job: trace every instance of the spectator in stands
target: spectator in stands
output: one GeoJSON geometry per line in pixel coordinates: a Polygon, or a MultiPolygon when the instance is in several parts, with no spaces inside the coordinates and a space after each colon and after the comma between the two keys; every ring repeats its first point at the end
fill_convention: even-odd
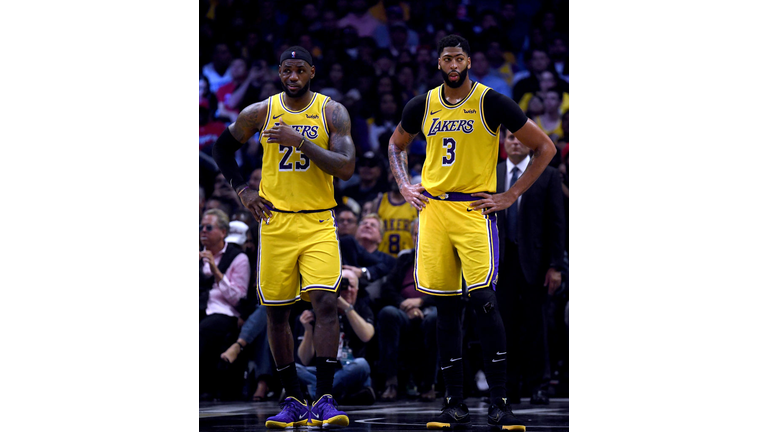
{"type": "Polygon", "coordinates": [[[266,64],[275,64],[277,62],[272,51],[272,45],[261,37],[258,31],[252,30],[247,34],[245,43],[241,50],[241,57],[246,60],[246,63],[253,65],[257,62],[263,62],[266,64]]]}
{"type": "MultiPolygon", "coordinates": [[[[376,55],[376,59],[374,65],[376,71],[376,75],[380,77],[383,76],[394,76],[396,63],[393,54],[389,51],[385,49],[380,49],[376,55]]],[[[392,88],[387,91],[392,91],[392,88]]]]}
{"type": "Polygon", "coordinates": [[[251,84],[256,81],[259,75],[258,69],[254,68],[248,70],[246,62],[241,58],[236,58],[231,63],[230,70],[232,81],[221,86],[216,93],[218,101],[218,110],[215,117],[224,118],[231,122],[235,121],[240,111],[240,107],[251,84]]]}
{"type": "Polygon", "coordinates": [[[561,34],[556,33],[549,38],[548,45],[548,54],[552,62],[552,65],[562,80],[568,82],[569,80],[568,47],[566,37],[561,34]]]}
{"type": "Polygon", "coordinates": [[[411,234],[411,224],[418,216],[418,210],[407,202],[400,192],[399,188],[391,172],[388,172],[389,191],[383,194],[380,200],[377,200],[374,206],[378,215],[382,221],[384,229],[381,242],[378,249],[396,259],[402,251],[414,248],[414,241],[411,234]]]}
{"type": "MultiPolygon", "coordinates": [[[[418,93],[415,88],[415,76],[414,69],[411,63],[401,63],[396,66],[396,78],[400,88],[397,100],[398,104],[402,106],[414,97],[418,95],[418,93]]],[[[400,113],[401,110],[398,110],[398,118],[400,113]]]]}
{"type": "Polygon", "coordinates": [[[248,374],[253,376],[257,382],[256,389],[250,397],[253,401],[264,401],[268,390],[267,380],[272,374],[272,363],[270,349],[268,343],[266,328],[267,322],[266,307],[258,304],[255,311],[250,314],[242,327],[236,342],[220,355],[221,359],[228,363],[234,363],[240,354],[244,353],[249,361],[248,368],[248,374]]]}
{"type": "Polygon", "coordinates": [[[476,51],[471,55],[472,65],[472,75],[475,80],[489,87],[506,96],[511,97],[511,89],[504,79],[490,73],[490,70],[486,55],[481,51],[476,51]]]}
{"type": "Polygon", "coordinates": [[[493,74],[503,79],[511,87],[515,73],[515,66],[512,62],[514,58],[511,53],[505,52],[501,42],[496,40],[493,40],[489,42],[485,53],[489,64],[489,73],[493,74]]]}
{"type": "Polygon", "coordinates": [[[209,156],[211,155],[212,147],[216,140],[223,132],[226,127],[226,124],[217,120],[211,121],[211,110],[200,104],[199,109],[199,150],[209,156]]]}
{"type": "Polygon", "coordinates": [[[220,353],[234,341],[237,334],[239,313],[235,308],[240,299],[246,297],[249,280],[250,268],[247,257],[237,245],[229,244],[225,241],[229,230],[229,217],[220,210],[210,210],[205,212],[200,225],[200,241],[204,247],[199,253],[200,261],[199,279],[200,283],[199,363],[199,378],[201,399],[209,400],[220,395],[217,386],[217,365],[220,353]]]}
{"type": "MultiPolygon", "coordinates": [[[[525,352],[526,356],[510,356],[507,365],[507,394],[512,402],[519,403],[520,392],[519,381],[521,368],[525,392],[530,392],[532,404],[549,404],[546,387],[549,383],[550,375],[544,312],[548,294],[559,287],[564,269],[564,241],[565,227],[561,179],[556,169],[548,166],[530,188],[519,197],[517,202],[504,211],[496,212],[499,232],[499,255],[500,259],[498,285],[496,292],[500,308],[506,312],[502,316],[507,337],[507,348],[509,352],[525,352]]],[[[502,126],[501,130],[508,159],[497,166],[497,192],[506,191],[526,169],[531,160],[530,149],[524,146],[513,134],[502,126]]]]}
{"type": "MultiPolygon", "coordinates": [[[[398,389],[398,353],[406,348],[410,354],[409,358],[419,360],[416,364],[406,365],[410,371],[415,372],[419,383],[420,399],[424,401],[432,401],[436,398],[434,386],[437,376],[437,354],[436,321],[437,313],[434,302],[434,297],[416,291],[414,277],[415,249],[408,249],[399,255],[395,267],[382,285],[381,294],[381,304],[384,305],[377,317],[377,328],[379,335],[380,357],[380,367],[386,378],[385,389],[381,397],[382,401],[392,401],[397,399],[398,389]]],[[[411,234],[416,245],[418,237],[418,219],[411,222],[411,234]]]]}
{"type": "Polygon", "coordinates": [[[259,190],[260,184],[262,177],[262,168],[255,168],[251,173],[249,177],[248,184],[249,188],[255,190],[259,190]]]}
{"type": "Polygon", "coordinates": [[[215,45],[211,63],[206,64],[202,69],[202,74],[207,77],[210,85],[210,91],[215,93],[221,86],[230,82],[232,78],[229,67],[232,60],[232,56],[229,47],[226,43],[219,43],[215,45]]]}
{"type": "Polygon", "coordinates": [[[356,165],[359,175],[360,180],[359,184],[351,186],[344,191],[345,195],[349,196],[362,206],[367,202],[376,199],[379,193],[387,192],[388,188],[386,180],[383,176],[384,163],[382,158],[372,151],[363,154],[359,159],[356,165]]]}
{"type": "Polygon", "coordinates": [[[524,112],[525,112],[527,117],[533,120],[537,117],[544,114],[544,104],[541,96],[534,95],[533,94],[529,100],[527,108],[524,112]]]}
{"type": "Polygon", "coordinates": [[[350,254],[345,255],[345,250],[349,249],[345,243],[353,239],[343,240],[339,238],[342,258],[342,268],[352,271],[358,279],[362,279],[367,284],[385,276],[395,265],[395,259],[385,253],[378,250],[384,228],[380,218],[376,213],[368,213],[360,220],[354,240],[361,247],[355,248],[350,260],[350,254]],[[358,261],[349,265],[345,262],[358,261]]]}
{"type": "Polygon", "coordinates": [[[215,197],[211,196],[206,202],[204,210],[205,212],[216,209],[220,210],[226,215],[231,215],[233,210],[231,204],[228,204],[228,201],[224,201],[220,198],[215,197]]]}
{"type": "Polygon", "coordinates": [[[415,73],[416,91],[420,94],[424,93],[430,89],[436,87],[443,80],[439,72],[434,66],[434,59],[437,58],[437,54],[432,52],[428,46],[421,46],[417,49],[415,58],[416,68],[415,73]]]}
{"type": "MultiPolygon", "coordinates": [[[[534,96],[537,96],[542,102],[545,98],[547,91],[552,90],[560,91],[558,89],[562,87],[558,85],[555,73],[551,71],[547,70],[540,73],[539,90],[534,93],[525,93],[521,98],[518,104],[523,111],[527,111],[529,103],[534,96]]],[[[562,93],[562,101],[559,108],[560,113],[566,112],[569,108],[568,92],[562,93]]]]}
{"type": "MultiPolygon", "coordinates": [[[[358,278],[350,270],[342,270],[342,282],[337,300],[341,341],[337,358],[342,367],[334,374],[333,385],[333,394],[337,396],[342,403],[370,405],[375,401],[375,394],[371,385],[370,366],[365,358],[365,345],[374,336],[373,313],[367,305],[358,303],[358,278]]],[[[297,356],[299,360],[296,365],[300,382],[306,386],[310,397],[314,399],[316,387],[316,368],[313,364],[315,353],[313,338],[315,316],[313,310],[305,310],[299,317],[300,324],[294,332],[297,338],[297,356]]]]}
{"type": "Polygon", "coordinates": [[[544,113],[534,119],[539,127],[548,135],[549,135],[553,142],[558,142],[559,137],[564,135],[561,124],[560,106],[562,102],[562,95],[557,91],[553,89],[545,92],[544,105],[544,113]]]}
{"type": "MultiPolygon", "coordinates": [[[[524,57],[528,71],[528,76],[516,82],[513,87],[513,98],[516,102],[520,102],[526,93],[536,93],[542,89],[540,83],[542,79],[541,74],[545,71],[550,70],[550,59],[544,49],[536,48],[528,52],[524,57]]],[[[568,88],[568,84],[560,79],[556,76],[554,76],[556,84],[555,88],[562,92],[567,92],[568,88]]],[[[521,73],[518,75],[522,76],[525,74],[521,73]]]]}
{"type": "Polygon", "coordinates": [[[199,106],[208,109],[209,111],[218,106],[218,101],[215,93],[210,90],[210,84],[208,78],[201,74],[199,81],[199,106]]]}
{"type": "Polygon", "coordinates": [[[502,5],[500,17],[498,17],[499,24],[499,28],[504,30],[506,38],[510,44],[511,51],[516,54],[521,52],[527,36],[529,27],[529,22],[524,19],[520,19],[517,14],[515,0],[504,0],[502,5]]]}
{"type": "Polygon", "coordinates": [[[375,110],[374,117],[368,120],[369,142],[372,151],[379,153],[385,149],[389,139],[395,129],[399,120],[399,108],[397,100],[392,93],[384,93],[379,96],[377,109],[375,110]]]}
{"type": "Polygon", "coordinates": [[[351,26],[355,28],[359,37],[369,37],[374,35],[374,32],[377,27],[382,24],[381,22],[372,16],[368,10],[369,6],[367,0],[353,0],[351,3],[351,11],[345,16],[338,21],[338,27],[341,28],[351,26]]]}
{"type": "Polygon", "coordinates": [[[387,22],[378,26],[375,30],[373,36],[380,48],[389,48],[392,44],[392,33],[395,26],[400,27],[406,30],[405,45],[409,51],[413,51],[419,43],[418,33],[413,30],[408,28],[404,18],[403,9],[397,5],[387,7],[386,12],[387,22]]]}
{"type": "Polygon", "coordinates": [[[214,190],[211,197],[218,199],[222,202],[228,204],[231,210],[227,215],[231,216],[233,211],[243,208],[242,204],[233,188],[231,187],[222,173],[218,173],[215,179],[214,190]]]}
{"type": "Polygon", "coordinates": [[[339,205],[336,210],[337,220],[338,234],[340,237],[345,236],[353,236],[357,233],[358,223],[357,215],[352,210],[352,209],[346,206],[339,205]]]}

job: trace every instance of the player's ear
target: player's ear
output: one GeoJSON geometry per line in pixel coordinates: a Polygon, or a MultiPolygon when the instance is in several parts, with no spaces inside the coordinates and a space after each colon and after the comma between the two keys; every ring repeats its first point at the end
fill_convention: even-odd
{"type": "Polygon", "coordinates": [[[315,76],[315,68],[313,65],[311,68],[311,75],[310,79],[313,79],[315,76]]]}

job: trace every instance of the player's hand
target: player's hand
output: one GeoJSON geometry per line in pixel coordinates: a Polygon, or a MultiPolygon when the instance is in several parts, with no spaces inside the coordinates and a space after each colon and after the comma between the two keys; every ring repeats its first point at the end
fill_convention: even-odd
{"type": "Polygon", "coordinates": [[[273,215],[267,206],[273,207],[271,203],[259,196],[258,191],[249,188],[240,193],[239,198],[245,208],[249,210],[253,214],[257,221],[270,218],[273,215]]]}
{"type": "Polygon", "coordinates": [[[425,191],[425,189],[420,182],[416,184],[407,185],[400,187],[400,192],[408,203],[415,207],[417,210],[421,211],[428,202],[428,198],[421,193],[425,191]]]}
{"type": "Polygon", "coordinates": [[[503,210],[511,206],[519,197],[509,192],[506,193],[490,194],[482,192],[470,194],[471,196],[480,198],[469,205],[474,210],[482,210],[482,214],[486,215],[503,210]]]}
{"type": "Polygon", "coordinates": [[[300,323],[305,327],[305,331],[312,328],[312,324],[315,320],[315,316],[313,311],[311,310],[305,310],[300,316],[300,323]]]}
{"type": "Polygon", "coordinates": [[[553,268],[549,268],[548,272],[546,274],[545,278],[544,285],[548,287],[548,295],[553,295],[555,291],[559,288],[562,282],[562,273],[558,271],[553,268]]]}
{"type": "Polygon", "coordinates": [[[303,139],[302,135],[297,132],[291,126],[286,124],[282,118],[277,121],[276,125],[271,128],[266,129],[263,134],[267,139],[267,143],[278,143],[282,145],[296,147],[300,145],[303,139]]]}
{"type": "Polygon", "coordinates": [[[407,312],[414,308],[418,309],[422,306],[423,302],[424,301],[420,298],[409,298],[400,303],[400,309],[406,312],[407,312]]]}
{"type": "Polygon", "coordinates": [[[345,270],[349,270],[353,272],[355,274],[358,279],[360,279],[362,275],[362,270],[361,268],[348,265],[342,265],[342,269],[345,270]]]}

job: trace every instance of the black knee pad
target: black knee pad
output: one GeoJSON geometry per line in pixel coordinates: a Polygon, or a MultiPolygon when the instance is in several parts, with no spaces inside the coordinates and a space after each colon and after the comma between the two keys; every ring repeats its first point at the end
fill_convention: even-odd
{"type": "Polygon", "coordinates": [[[490,288],[482,288],[471,292],[469,298],[470,303],[474,309],[478,314],[489,314],[498,307],[498,302],[494,291],[490,288]]]}

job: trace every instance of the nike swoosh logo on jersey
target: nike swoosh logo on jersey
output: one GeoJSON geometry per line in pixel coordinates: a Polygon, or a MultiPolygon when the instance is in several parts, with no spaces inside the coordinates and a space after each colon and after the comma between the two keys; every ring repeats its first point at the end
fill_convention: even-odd
{"type": "Polygon", "coordinates": [[[281,114],[277,116],[273,116],[272,119],[277,119],[277,118],[282,116],[284,113],[281,114]]]}
{"type": "Polygon", "coordinates": [[[433,115],[438,112],[442,110],[442,109],[438,110],[437,110],[433,112],[430,112],[430,115],[433,115]]]}
{"type": "Polygon", "coordinates": [[[320,223],[327,221],[329,219],[324,219],[326,220],[319,220],[320,223]]]}
{"type": "Polygon", "coordinates": [[[449,368],[453,366],[454,365],[448,365],[450,366],[442,367],[441,366],[441,370],[444,370],[449,368]]]}
{"type": "Polygon", "coordinates": [[[499,362],[504,360],[506,359],[492,359],[492,362],[499,362]]]}
{"type": "Polygon", "coordinates": [[[453,362],[457,361],[463,359],[461,358],[457,358],[455,359],[451,358],[450,361],[453,362]]]}
{"type": "Polygon", "coordinates": [[[501,353],[503,352],[497,352],[496,355],[503,355],[507,353],[505,352],[501,353]]]}
{"type": "Polygon", "coordinates": [[[277,371],[281,371],[286,369],[291,365],[288,365],[281,369],[278,368],[277,371]]]}
{"type": "Polygon", "coordinates": [[[473,211],[475,210],[471,208],[467,208],[468,213],[469,212],[473,211]]]}

